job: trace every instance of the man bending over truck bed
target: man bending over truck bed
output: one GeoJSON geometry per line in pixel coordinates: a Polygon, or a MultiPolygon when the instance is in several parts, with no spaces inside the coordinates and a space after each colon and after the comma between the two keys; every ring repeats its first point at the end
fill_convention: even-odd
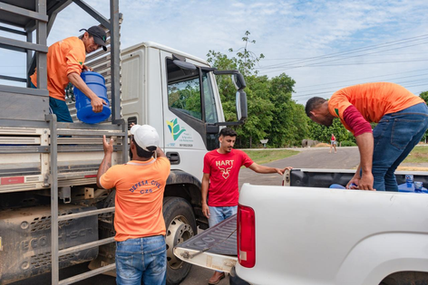
{"type": "MultiPolygon", "coordinates": [[[[104,30],[97,26],[91,26],[88,30],[84,29],[85,33],[79,37],[70,37],[53,44],[48,48],[47,59],[47,79],[48,81],[47,88],[49,92],[49,106],[53,113],[56,114],[58,122],[73,122],[69,111],[65,101],[65,88],[70,82],[90,99],[93,111],[97,113],[103,111],[103,105],[107,104],[104,100],[98,97],[86,84],[80,76],[82,69],[90,69],[84,65],[86,54],[94,51],[102,47],[106,52],[106,34],[104,30]]],[[[30,77],[34,88],[37,86],[37,71],[30,77]]]]}
{"type": "Polygon", "coordinates": [[[334,93],[328,101],[319,97],[314,97],[307,101],[305,110],[308,117],[314,122],[327,126],[331,125],[335,117],[339,118],[344,126],[355,135],[360,154],[360,164],[354,176],[348,183],[347,189],[351,183],[356,184],[358,189],[365,190],[399,191],[394,172],[398,166],[418,143],[427,129],[428,123],[428,110],[426,104],[420,97],[416,96],[402,86],[392,83],[381,82],[379,83],[367,83],[344,88],[334,93]],[[372,132],[370,122],[378,123],[372,132]]]}
{"type": "MultiPolygon", "coordinates": [[[[237,133],[230,128],[225,128],[220,131],[219,141],[221,147],[207,153],[204,158],[204,163],[202,183],[202,209],[203,213],[208,219],[210,228],[233,215],[237,213],[237,208],[239,195],[238,178],[240,169],[243,165],[258,173],[277,173],[281,175],[292,167],[287,167],[283,169],[263,166],[253,162],[244,151],[232,149],[236,140],[237,133]]],[[[215,271],[213,275],[209,280],[208,284],[216,284],[225,277],[224,272],[215,271]]]]}

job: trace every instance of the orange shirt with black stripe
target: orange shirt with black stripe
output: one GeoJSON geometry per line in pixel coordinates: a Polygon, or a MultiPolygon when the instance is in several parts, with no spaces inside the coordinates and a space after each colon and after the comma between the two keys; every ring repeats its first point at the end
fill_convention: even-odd
{"type": "Polygon", "coordinates": [[[415,105],[424,102],[421,98],[415,95],[405,88],[397,84],[385,82],[380,82],[376,83],[369,83],[356,85],[344,88],[339,90],[332,95],[328,102],[328,107],[330,114],[340,119],[342,123],[349,131],[354,132],[344,121],[344,113],[347,108],[352,105],[360,112],[364,119],[370,122],[378,123],[384,115],[394,113],[415,105]]]}
{"type": "MultiPolygon", "coordinates": [[[[69,74],[74,72],[80,75],[86,58],[86,50],[83,41],[77,37],[70,37],[53,44],[48,48],[47,59],[47,88],[49,92],[49,96],[61,100],[65,101],[65,89],[69,82],[68,75],[69,74]]],[[[37,87],[37,71],[30,77],[32,83],[37,87]]]]}
{"type": "Polygon", "coordinates": [[[165,157],[160,157],[155,160],[153,158],[147,161],[137,161],[133,160],[124,165],[115,165],[108,169],[105,174],[101,176],[100,181],[101,186],[106,189],[116,188],[115,205],[115,215],[114,224],[116,232],[115,241],[123,241],[130,239],[159,235],[165,235],[166,231],[162,210],[163,198],[166,182],[170,172],[170,161],[165,157]]]}

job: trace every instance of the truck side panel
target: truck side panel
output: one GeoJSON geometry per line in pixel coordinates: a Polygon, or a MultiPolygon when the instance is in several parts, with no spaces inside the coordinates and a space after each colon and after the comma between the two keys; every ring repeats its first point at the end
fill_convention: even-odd
{"type": "Polygon", "coordinates": [[[240,204],[253,208],[255,212],[256,228],[256,265],[252,268],[245,268],[237,264],[236,271],[240,277],[255,284],[265,284],[268,275],[270,284],[363,284],[377,284],[385,277],[400,268],[396,266],[387,266],[387,262],[399,262],[401,257],[406,263],[406,270],[419,270],[427,264],[415,262],[421,258],[428,260],[428,252],[420,249],[428,247],[428,230],[425,217],[428,213],[428,195],[409,193],[383,192],[297,187],[260,186],[244,184],[240,196],[240,204]],[[395,252],[393,261],[384,256],[376,258],[382,244],[386,246],[404,247],[403,251],[395,252]],[[366,254],[366,259],[371,261],[370,266],[355,266],[356,261],[362,254],[366,254]],[[353,270],[353,275],[361,278],[349,278],[349,270],[353,270]],[[408,243],[413,241],[418,243],[412,246],[408,243]],[[409,240],[398,238],[410,236],[409,240]]]}

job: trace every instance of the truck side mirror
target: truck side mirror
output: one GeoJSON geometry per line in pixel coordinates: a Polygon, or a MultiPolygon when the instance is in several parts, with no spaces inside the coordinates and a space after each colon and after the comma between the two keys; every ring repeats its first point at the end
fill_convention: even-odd
{"type": "Polygon", "coordinates": [[[246,87],[246,83],[244,78],[242,74],[240,73],[234,73],[232,77],[234,84],[238,91],[239,90],[244,89],[246,87]]]}
{"type": "Polygon", "coordinates": [[[213,70],[215,75],[232,75],[232,81],[237,89],[236,96],[236,111],[238,122],[219,122],[214,125],[221,126],[225,126],[240,125],[244,123],[248,116],[247,107],[247,98],[246,94],[243,90],[246,86],[245,80],[242,74],[237,70],[213,70]]]}
{"type": "Polygon", "coordinates": [[[239,89],[236,93],[236,106],[237,118],[239,122],[244,122],[247,118],[248,117],[247,112],[247,100],[246,93],[241,89],[239,89]]]}

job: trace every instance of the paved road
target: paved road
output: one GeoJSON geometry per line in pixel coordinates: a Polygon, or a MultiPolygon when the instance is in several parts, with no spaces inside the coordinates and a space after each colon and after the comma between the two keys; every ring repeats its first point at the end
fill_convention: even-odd
{"type": "MultiPolygon", "coordinates": [[[[299,149],[300,153],[296,155],[283,159],[278,160],[265,165],[280,168],[291,166],[294,168],[312,168],[335,169],[352,169],[357,167],[359,162],[359,153],[357,147],[338,148],[336,153],[329,153],[329,148],[321,148],[311,148],[299,149]]],[[[250,169],[243,168],[240,172],[239,181],[239,186],[246,182],[258,185],[279,185],[282,181],[282,177],[277,174],[256,174],[250,169]]]]}

